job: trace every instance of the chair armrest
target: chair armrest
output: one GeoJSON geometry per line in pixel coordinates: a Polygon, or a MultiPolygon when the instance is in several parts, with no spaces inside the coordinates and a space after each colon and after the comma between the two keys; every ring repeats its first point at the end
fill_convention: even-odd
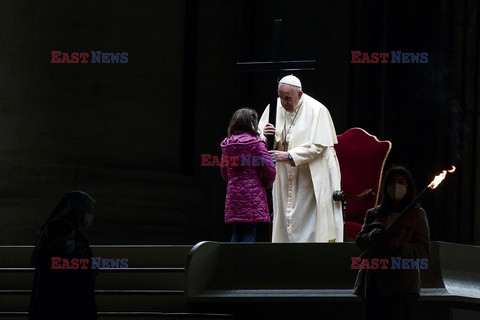
{"type": "Polygon", "coordinates": [[[359,194],[356,195],[345,191],[340,190],[334,191],[333,196],[333,200],[338,201],[344,201],[347,199],[358,200],[362,200],[375,195],[374,189],[370,188],[365,190],[359,194]]]}

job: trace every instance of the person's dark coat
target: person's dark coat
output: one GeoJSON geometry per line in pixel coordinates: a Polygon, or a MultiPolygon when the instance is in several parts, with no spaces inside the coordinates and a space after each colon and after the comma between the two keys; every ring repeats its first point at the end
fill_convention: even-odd
{"type": "Polygon", "coordinates": [[[428,223],[426,213],[421,207],[417,206],[405,213],[387,232],[387,236],[380,245],[372,244],[370,238],[370,233],[379,226],[383,227],[389,225],[396,216],[390,212],[384,212],[381,206],[371,209],[367,212],[363,226],[355,241],[357,247],[362,251],[369,250],[369,254],[364,258],[385,258],[390,260],[389,269],[361,269],[358,273],[354,288],[354,293],[358,296],[364,298],[371,296],[380,296],[413,293],[419,293],[421,285],[420,280],[420,273],[419,269],[391,269],[391,257],[397,257],[415,259],[423,259],[428,257],[429,247],[430,241],[428,223]],[[389,243],[389,237],[398,237],[400,241],[400,247],[397,249],[392,249],[389,243]]]}

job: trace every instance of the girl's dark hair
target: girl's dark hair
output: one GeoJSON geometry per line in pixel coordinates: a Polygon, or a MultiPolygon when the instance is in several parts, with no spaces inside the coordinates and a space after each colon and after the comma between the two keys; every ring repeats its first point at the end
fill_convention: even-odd
{"type": "Polygon", "coordinates": [[[386,194],[387,183],[390,177],[394,174],[399,174],[405,178],[407,182],[407,192],[405,196],[394,208],[398,210],[402,210],[405,208],[414,200],[416,193],[414,182],[412,177],[409,171],[405,167],[398,165],[393,165],[386,173],[383,180],[380,192],[380,201],[379,201],[384,212],[390,212],[393,208],[393,200],[386,194]]]}
{"type": "Polygon", "coordinates": [[[247,108],[243,108],[236,111],[235,112],[232,117],[228,129],[228,137],[232,136],[234,132],[238,131],[243,132],[247,132],[257,136],[259,135],[258,130],[258,116],[255,110],[247,108]]]}

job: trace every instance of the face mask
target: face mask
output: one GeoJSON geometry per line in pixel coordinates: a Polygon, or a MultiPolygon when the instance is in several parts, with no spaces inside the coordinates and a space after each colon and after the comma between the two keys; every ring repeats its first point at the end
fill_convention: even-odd
{"type": "Polygon", "coordinates": [[[71,254],[75,251],[76,245],[74,240],[70,240],[65,243],[66,248],[66,252],[69,254],[71,254]]]}
{"type": "Polygon", "coordinates": [[[94,217],[94,215],[92,214],[85,214],[84,219],[84,221],[82,221],[81,226],[82,228],[86,228],[90,226],[92,224],[94,217]]]}
{"type": "Polygon", "coordinates": [[[388,195],[391,199],[395,201],[399,201],[403,199],[406,194],[407,191],[406,186],[396,183],[397,184],[392,184],[387,186],[386,191],[388,195]]]}

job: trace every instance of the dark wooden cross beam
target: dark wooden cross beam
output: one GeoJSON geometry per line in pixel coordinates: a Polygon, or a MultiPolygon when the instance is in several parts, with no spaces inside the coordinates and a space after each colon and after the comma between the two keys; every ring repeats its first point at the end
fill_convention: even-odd
{"type": "MultiPolygon", "coordinates": [[[[315,70],[316,64],[316,60],[305,60],[283,61],[280,60],[280,56],[281,48],[280,44],[282,19],[276,19],[274,25],[272,55],[272,61],[242,62],[237,62],[238,71],[249,72],[269,71],[273,73],[272,84],[272,89],[270,93],[270,105],[269,122],[275,126],[276,116],[276,110],[278,93],[277,90],[279,79],[279,72],[282,71],[309,70],[315,70]]],[[[267,142],[269,150],[273,149],[274,143],[274,136],[269,136],[267,142]]]]}

